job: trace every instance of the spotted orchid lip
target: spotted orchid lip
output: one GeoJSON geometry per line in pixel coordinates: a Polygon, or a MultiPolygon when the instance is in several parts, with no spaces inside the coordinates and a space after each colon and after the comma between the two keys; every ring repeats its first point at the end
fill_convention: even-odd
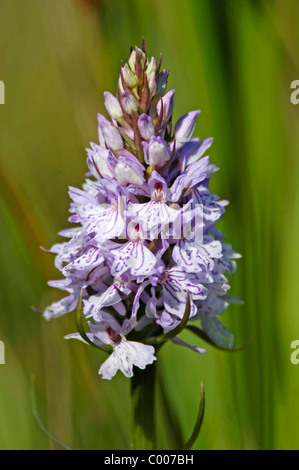
{"type": "Polygon", "coordinates": [[[106,331],[110,338],[113,342],[113,343],[117,345],[118,344],[122,341],[122,338],[120,334],[114,330],[113,329],[112,327],[108,327],[106,330],[106,331]]]}

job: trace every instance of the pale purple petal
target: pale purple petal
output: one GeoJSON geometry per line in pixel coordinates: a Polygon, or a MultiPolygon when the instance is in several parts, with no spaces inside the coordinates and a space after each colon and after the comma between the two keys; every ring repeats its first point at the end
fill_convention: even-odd
{"type": "Polygon", "coordinates": [[[121,368],[120,359],[117,353],[114,351],[109,357],[101,366],[98,373],[102,376],[103,379],[111,380],[115,375],[117,371],[121,368]]]}
{"type": "Polygon", "coordinates": [[[143,139],[147,141],[149,141],[152,136],[154,136],[155,131],[155,127],[152,118],[146,114],[141,114],[141,115],[138,120],[138,125],[140,133],[143,139]]]}
{"type": "Polygon", "coordinates": [[[207,351],[206,350],[202,348],[195,346],[192,345],[188,343],[177,337],[175,337],[171,339],[171,343],[172,342],[175,344],[183,346],[188,348],[198,353],[203,354],[207,351]]]}
{"type": "Polygon", "coordinates": [[[213,143],[213,138],[209,138],[202,141],[196,141],[192,140],[188,142],[181,148],[182,170],[185,170],[185,168],[197,161],[213,143]]]}
{"type": "Polygon", "coordinates": [[[146,146],[145,160],[150,166],[157,167],[163,167],[170,159],[170,153],[169,148],[165,141],[160,137],[154,136],[150,138],[147,148],[146,146]]]}
{"type": "Polygon", "coordinates": [[[201,320],[201,325],[203,330],[212,341],[217,345],[223,348],[232,349],[234,345],[234,335],[225,328],[222,324],[217,318],[203,317],[201,320]]]}
{"type": "Polygon", "coordinates": [[[157,107],[157,114],[160,115],[162,107],[163,105],[162,125],[163,126],[167,123],[172,115],[173,111],[173,101],[175,90],[171,90],[165,94],[158,102],[157,107]]]}
{"type": "Polygon", "coordinates": [[[174,133],[176,144],[177,149],[190,140],[192,136],[195,127],[196,121],[201,111],[194,111],[186,114],[179,119],[176,124],[174,129],[174,133]]]}
{"type": "Polygon", "coordinates": [[[144,181],[144,167],[142,170],[140,167],[140,163],[135,159],[136,161],[123,156],[120,156],[117,161],[115,168],[115,174],[118,181],[121,185],[133,184],[134,185],[141,185],[144,181]]]}
{"type": "Polygon", "coordinates": [[[124,146],[123,141],[118,131],[105,117],[98,113],[99,135],[100,144],[105,147],[112,150],[121,150],[124,146]]]}

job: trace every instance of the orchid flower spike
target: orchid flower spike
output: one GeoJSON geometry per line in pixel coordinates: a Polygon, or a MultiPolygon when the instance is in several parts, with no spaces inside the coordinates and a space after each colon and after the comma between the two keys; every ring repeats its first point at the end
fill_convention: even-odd
{"type": "Polygon", "coordinates": [[[168,74],[154,58],[148,58],[144,48],[135,47],[131,53],[127,63],[121,67],[117,95],[105,91],[104,98],[108,116],[98,115],[99,142],[93,143],[87,151],[87,164],[89,171],[81,189],[71,187],[69,193],[71,200],[69,221],[76,225],[59,233],[67,240],[53,246],[49,251],[55,255],[55,265],[62,274],[62,280],[50,281],[50,285],[67,292],[67,296],[44,309],[43,318],[50,320],[72,311],[81,303],[83,318],[87,319],[89,331],[72,333],[66,338],[76,338],[99,347],[110,346],[110,355],[98,370],[103,379],[111,379],[119,369],[126,377],[132,377],[135,367],[143,369],[155,361],[157,350],[167,339],[200,353],[205,352],[201,347],[188,344],[176,336],[191,323],[201,329],[202,336],[221,348],[233,348],[235,336],[224,327],[219,318],[231,303],[239,300],[227,294],[229,288],[227,274],[232,274],[236,268],[236,259],[240,257],[224,239],[222,232],[216,228],[216,223],[223,217],[227,202],[212,194],[209,188],[210,179],[217,169],[204,154],[214,140],[210,138],[201,141],[193,135],[200,111],[194,110],[184,115],[173,124],[174,90],[167,91],[168,74]]]}

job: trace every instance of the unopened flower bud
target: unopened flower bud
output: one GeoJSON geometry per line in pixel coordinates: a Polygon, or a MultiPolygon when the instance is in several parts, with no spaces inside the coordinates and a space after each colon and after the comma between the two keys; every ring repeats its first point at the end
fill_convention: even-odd
{"type": "Polygon", "coordinates": [[[148,85],[150,92],[150,96],[153,97],[156,93],[156,76],[155,72],[152,72],[148,77],[148,85]]]}
{"type": "Polygon", "coordinates": [[[137,71],[136,70],[136,67],[138,61],[142,69],[144,68],[146,57],[145,53],[140,49],[136,47],[132,52],[128,61],[130,67],[133,72],[137,71]]]}
{"type": "Polygon", "coordinates": [[[166,162],[170,159],[170,155],[169,148],[167,144],[161,137],[156,137],[154,136],[150,138],[149,145],[148,143],[146,148],[144,145],[145,155],[145,159],[146,163],[153,167],[157,167],[158,168],[164,166],[166,162]]]}
{"type": "Polygon", "coordinates": [[[128,184],[141,185],[144,181],[143,172],[137,162],[136,163],[130,159],[122,156],[118,158],[117,164],[115,168],[115,173],[118,183],[123,186],[128,184]]]}
{"type": "Polygon", "coordinates": [[[122,138],[116,128],[112,126],[112,124],[103,116],[100,114],[98,115],[99,133],[99,139],[101,145],[112,150],[119,150],[124,147],[122,138]]]}
{"type": "Polygon", "coordinates": [[[118,80],[118,95],[121,96],[122,94],[123,92],[124,94],[124,89],[121,77],[121,75],[118,80]]]}
{"type": "Polygon", "coordinates": [[[156,91],[156,77],[157,65],[156,60],[153,56],[148,64],[145,73],[147,78],[147,82],[150,93],[151,98],[155,95],[156,91]]]}
{"type": "Polygon", "coordinates": [[[165,94],[166,86],[167,88],[168,78],[169,73],[167,70],[163,70],[163,71],[159,73],[157,78],[156,79],[156,95],[158,96],[162,96],[165,94]]]}
{"type": "Polygon", "coordinates": [[[143,114],[139,117],[138,122],[138,127],[141,135],[144,140],[149,141],[152,136],[154,136],[155,132],[155,127],[152,118],[146,114],[143,114]]]}
{"type": "Polygon", "coordinates": [[[152,57],[151,60],[148,65],[146,71],[146,73],[148,77],[149,79],[149,77],[153,72],[156,73],[157,66],[156,61],[154,57],[152,57]]]}
{"type": "Polygon", "coordinates": [[[196,121],[201,111],[192,111],[182,116],[177,122],[174,129],[174,135],[176,143],[176,148],[181,147],[184,143],[189,141],[191,138],[195,127],[196,121]]]}
{"type": "Polygon", "coordinates": [[[111,93],[106,91],[104,94],[105,106],[111,118],[117,120],[115,121],[119,121],[123,119],[123,112],[121,108],[120,104],[117,98],[111,93]]]}
{"type": "Polygon", "coordinates": [[[160,99],[157,105],[157,114],[160,115],[162,107],[163,106],[162,126],[167,123],[172,115],[173,111],[173,98],[175,91],[176,90],[170,90],[169,92],[160,99]]]}
{"type": "Polygon", "coordinates": [[[95,144],[91,144],[92,146],[92,150],[88,149],[88,157],[87,162],[90,170],[94,176],[98,178],[101,177],[107,177],[114,178],[115,174],[114,173],[114,169],[117,162],[117,158],[113,155],[111,151],[95,144]]]}
{"type": "Polygon", "coordinates": [[[124,92],[121,97],[121,104],[123,111],[129,115],[130,115],[138,111],[138,105],[136,100],[133,95],[129,92],[124,92]]]}
{"type": "Polygon", "coordinates": [[[138,82],[137,78],[135,74],[130,68],[127,63],[121,69],[124,80],[128,87],[132,88],[136,86],[138,82]]]}

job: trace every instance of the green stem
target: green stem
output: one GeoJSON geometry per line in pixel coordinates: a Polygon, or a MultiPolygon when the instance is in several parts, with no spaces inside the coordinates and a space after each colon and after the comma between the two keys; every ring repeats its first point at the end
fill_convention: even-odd
{"type": "Polygon", "coordinates": [[[155,389],[156,365],[154,362],[152,365],[148,365],[143,371],[135,367],[134,374],[131,380],[132,417],[131,426],[131,448],[134,450],[156,450],[156,433],[155,410],[155,389]]]}

